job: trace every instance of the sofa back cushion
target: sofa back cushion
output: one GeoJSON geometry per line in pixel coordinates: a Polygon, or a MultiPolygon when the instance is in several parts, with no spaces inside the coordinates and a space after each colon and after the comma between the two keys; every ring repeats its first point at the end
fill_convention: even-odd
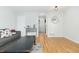
{"type": "Polygon", "coordinates": [[[12,36],[12,34],[10,30],[8,29],[1,29],[0,32],[0,38],[2,38],[12,36]]]}

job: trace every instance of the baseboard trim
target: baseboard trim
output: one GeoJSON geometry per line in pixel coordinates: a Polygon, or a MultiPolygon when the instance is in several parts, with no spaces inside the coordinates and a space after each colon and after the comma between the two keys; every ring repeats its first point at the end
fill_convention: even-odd
{"type": "Polygon", "coordinates": [[[61,37],[66,38],[78,44],[79,44],[79,41],[73,40],[71,40],[73,39],[67,36],[47,36],[50,37],[61,37]]]}
{"type": "Polygon", "coordinates": [[[69,37],[68,36],[64,36],[64,38],[66,38],[78,44],[79,44],[79,42],[75,40],[73,40],[69,37]]]}
{"type": "Polygon", "coordinates": [[[47,36],[50,37],[65,37],[63,36],[47,36]]]}
{"type": "MultiPolygon", "coordinates": [[[[51,36],[47,35],[47,37],[61,37],[66,38],[78,44],[79,44],[79,41],[74,40],[71,38],[67,36],[51,36]]],[[[38,37],[38,36],[39,35],[35,36],[38,37]]]]}

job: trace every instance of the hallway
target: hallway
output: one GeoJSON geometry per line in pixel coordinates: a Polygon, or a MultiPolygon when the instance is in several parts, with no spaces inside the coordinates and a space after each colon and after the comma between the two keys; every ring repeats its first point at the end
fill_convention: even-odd
{"type": "Polygon", "coordinates": [[[38,39],[37,37],[37,42],[41,43],[43,46],[43,52],[48,53],[78,53],[79,51],[79,44],[78,44],[67,39],[63,37],[51,37],[49,38],[45,35],[47,34],[41,33],[40,32],[38,39]]]}

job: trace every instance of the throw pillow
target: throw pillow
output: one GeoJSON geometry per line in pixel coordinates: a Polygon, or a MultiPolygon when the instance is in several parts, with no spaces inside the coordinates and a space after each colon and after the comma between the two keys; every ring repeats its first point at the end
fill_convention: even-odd
{"type": "Polygon", "coordinates": [[[1,34],[3,30],[0,29],[0,37],[1,39],[1,34]]]}
{"type": "Polygon", "coordinates": [[[16,30],[14,29],[11,30],[12,35],[16,34],[16,30]]]}
{"type": "Polygon", "coordinates": [[[5,32],[5,37],[13,36],[12,35],[12,34],[10,30],[8,29],[6,29],[5,32]]]}
{"type": "Polygon", "coordinates": [[[1,38],[4,38],[5,36],[5,32],[3,30],[1,33],[1,38]]]}

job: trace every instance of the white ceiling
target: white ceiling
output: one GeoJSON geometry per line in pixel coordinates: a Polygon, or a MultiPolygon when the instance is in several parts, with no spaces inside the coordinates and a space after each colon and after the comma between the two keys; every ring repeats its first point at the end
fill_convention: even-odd
{"type": "Polygon", "coordinates": [[[7,6],[10,8],[14,11],[17,12],[48,12],[49,6],[7,6]]]}

